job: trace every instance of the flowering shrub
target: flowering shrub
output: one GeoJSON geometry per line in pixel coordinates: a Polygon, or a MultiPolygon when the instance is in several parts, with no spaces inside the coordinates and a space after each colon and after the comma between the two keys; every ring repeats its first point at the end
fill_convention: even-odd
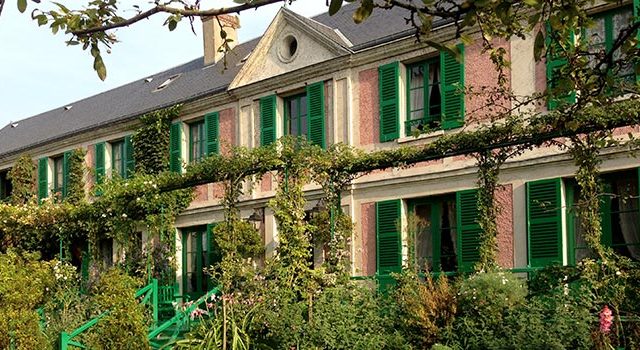
{"type": "Polygon", "coordinates": [[[9,251],[5,254],[0,254],[0,348],[21,350],[46,349],[49,345],[39,325],[40,316],[36,310],[45,300],[46,292],[52,288],[54,284],[51,263],[39,261],[39,256],[35,254],[25,254],[21,255],[13,251],[9,251]]]}
{"type": "Polygon", "coordinates": [[[424,282],[414,273],[404,272],[398,276],[398,285],[394,295],[397,305],[399,327],[406,338],[415,346],[419,348],[429,348],[441,338],[442,331],[451,326],[457,309],[456,291],[444,275],[435,280],[431,276],[427,276],[424,282]]]}

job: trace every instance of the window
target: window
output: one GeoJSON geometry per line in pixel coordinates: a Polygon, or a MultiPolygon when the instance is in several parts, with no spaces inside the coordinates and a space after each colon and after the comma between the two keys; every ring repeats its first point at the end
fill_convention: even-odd
{"type": "MultiPolygon", "coordinates": [[[[604,193],[601,203],[602,237],[602,244],[612,248],[616,253],[630,258],[636,261],[640,260],[640,215],[638,201],[638,170],[629,170],[603,175],[604,193]]],[[[593,257],[592,253],[587,247],[584,239],[583,230],[579,221],[579,205],[578,200],[581,190],[573,180],[566,181],[568,206],[572,209],[568,210],[568,228],[570,240],[573,245],[570,254],[571,264],[587,257],[593,257]]]]}
{"type": "MultiPolygon", "coordinates": [[[[323,148],[326,148],[325,131],[325,100],[324,96],[325,86],[325,81],[319,81],[306,86],[306,93],[284,98],[284,122],[283,135],[306,136],[308,141],[323,148]]],[[[283,117],[277,113],[277,97],[273,95],[262,97],[259,101],[260,115],[260,144],[263,146],[268,145],[276,141],[277,135],[276,120],[278,116],[283,117]]]]}
{"type": "Polygon", "coordinates": [[[307,136],[307,97],[305,93],[291,97],[285,98],[285,134],[295,136],[307,136]]]}
{"type": "Polygon", "coordinates": [[[212,279],[204,273],[204,269],[216,263],[221,261],[220,251],[213,238],[213,231],[215,224],[193,227],[184,229],[182,233],[182,276],[183,294],[191,300],[196,299],[204,294],[213,287],[212,279]]]}
{"type": "Polygon", "coordinates": [[[441,110],[440,61],[436,58],[407,66],[407,119],[405,123],[405,131],[408,136],[416,132],[423,132],[424,130],[441,128],[441,110]]]}
{"type": "MultiPolygon", "coordinates": [[[[631,7],[627,6],[596,14],[592,16],[593,22],[592,26],[582,29],[579,33],[580,40],[587,43],[590,62],[593,67],[601,55],[611,50],[616,39],[622,30],[630,26],[633,16],[631,7]]],[[[567,63],[566,57],[562,53],[562,47],[569,47],[574,45],[576,36],[572,33],[569,38],[560,38],[554,36],[550,25],[547,25],[547,56],[546,60],[547,72],[547,89],[555,95],[548,100],[548,109],[555,109],[562,105],[569,105],[575,103],[576,95],[573,83],[569,77],[562,73],[562,69],[567,63]],[[564,41],[561,46],[559,41],[564,41]]],[[[620,82],[635,83],[636,77],[633,65],[627,64],[621,67],[617,67],[609,73],[620,82]]],[[[620,49],[614,52],[614,59],[619,59],[621,55],[620,49]]]]}
{"type": "Polygon", "coordinates": [[[112,176],[119,176],[122,178],[126,178],[126,174],[125,153],[124,140],[119,141],[111,142],[111,162],[112,176]]]}
{"type": "Polygon", "coordinates": [[[379,130],[381,143],[395,140],[401,136],[401,126],[404,125],[405,135],[411,135],[428,131],[434,128],[440,128],[446,130],[458,128],[463,126],[465,113],[464,100],[464,45],[458,45],[456,56],[450,52],[440,52],[438,56],[428,60],[406,66],[406,90],[403,96],[399,84],[401,67],[398,61],[378,66],[379,130]],[[401,101],[406,101],[406,117],[400,117],[401,101]]]}
{"type": "Polygon", "coordinates": [[[53,192],[60,196],[64,196],[64,187],[65,183],[64,174],[64,156],[59,156],[54,158],[53,159],[53,192]]]}
{"type": "Polygon", "coordinates": [[[127,179],[134,175],[135,167],[134,152],[133,148],[132,137],[129,135],[121,139],[108,142],[102,142],[95,144],[95,154],[94,161],[96,180],[96,184],[102,184],[108,168],[112,169],[110,172],[112,177],[119,177],[123,179],[127,179]],[[109,147],[111,151],[109,160],[105,155],[109,147]]]}
{"type": "Polygon", "coordinates": [[[205,130],[205,124],[203,120],[189,124],[189,162],[192,163],[196,162],[202,159],[206,154],[206,146],[207,146],[205,130]]]}
{"type": "Polygon", "coordinates": [[[8,179],[9,170],[4,170],[6,171],[0,171],[0,201],[5,201],[11,196],[12,188],[12,184],[9,178],[8,179]]]}
{"type": "MultiPolygon", "coordinates": [[[[589,48],[589,52],[593,53],[600,52],[607,52],[611,50],[615,40],[623,29],[629,27],[633,16],[631,7],[625,7],[597,14],[593,18],[594,23],[592,27],[586,28],[583,32],[585,39],[588,43],[589,48]]],[[[616,71],[612,73],[621,80],[626,81],[631,83],[635,83],[635,72],[632,64],[627,64],[616,71]]],[[[619,49],[614,54],[614,59],[619,59],[621,54],[619,49]]]]}
{"type": "Polygon", "coordinates": [[[456,252],[457,242],[456,227],[457,223],[456,214],[456,200],[455,195],[413,200],[409,202],[409,212],[413,214],[409,222],[409,231],[413,238],[415,258],[418,268],[422,271],[438,271],[451,272],[457,270],[457,256],[456,252]]]}
{"type": "MultiPolygon", "coordinates": [[[[414,244],[413,249],[409,251],[415,255],[407,257],[417,263],[423,272],[471,272],[479,259],[479,239],[481,232],[478,222],[477,190],[473,189],[449,194],[408,200],[407,205],[409,215],[407,219],[409,236],[406,241],[414,244]]],[[[391,273],[401,271],[403,262],[401,223],[401,210],[402,204],[400,200],[390,200],[376,203],[376,242],[377,276],[387,276],[391,273]]]]}
{"type": "Polygon", "coordinates": [[[190,163],[198,162],[208,155],[216,154],[220,154],[220,137],[219,133],[220,123],[220,112],[213,112],[205,114],[203,119],[187,124],[180,121],[172,123],[170,130],[170,142],[169,146],[170,160],[170,171],[180,173],[183,167],[183,150],[186,144],[186,160],[190,163]],[[186,143],[184,141],[186,135],[186,143]]]}

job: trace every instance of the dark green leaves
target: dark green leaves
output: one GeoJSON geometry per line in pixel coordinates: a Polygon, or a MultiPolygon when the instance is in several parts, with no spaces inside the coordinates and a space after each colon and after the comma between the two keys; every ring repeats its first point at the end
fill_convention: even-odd
{"type": "Polygon", "coordinates": [[[27,0],[18,0],[17,4],[18,10],[22,13],[24,13],[26,9],[27,5],[27,0]]]}
{"type": "Polygon", "coordinates": [[[329,14],[332,15],[333,15],[339,11],[342,6],[343,2],[343,0],[331,0],[329,7],[329,14]]]}
{"type": "Polygon", "coordinates": [[[371,14],[374,8],[374,5],[373,0],[362,0],[360,7],[354,12],[353,17],[354,22],[358,24],[362,22],[368,18],[371,14]]]}

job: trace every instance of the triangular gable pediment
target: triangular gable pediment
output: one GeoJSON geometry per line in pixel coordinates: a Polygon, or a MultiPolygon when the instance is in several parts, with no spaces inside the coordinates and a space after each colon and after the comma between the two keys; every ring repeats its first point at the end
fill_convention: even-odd
{"type": "Polygon", "coordinates": [[[228,88],[233,89],[292,71],[350,53],[348,40],[332,29],[318,22],[298,15],[287,9],[283,8],[278,13],[228,88]]]}

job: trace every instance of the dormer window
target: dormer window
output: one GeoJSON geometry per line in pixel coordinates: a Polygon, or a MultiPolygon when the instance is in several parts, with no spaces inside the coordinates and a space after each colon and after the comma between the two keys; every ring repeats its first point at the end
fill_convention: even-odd
{"type": "Polygon", "coordinates": [[[179,78],[180,74],[176,74],[171,76],[159,85],[155,90],[155,91],[159,91],[164,89],[165,88],[174,81],[178,78],[179,78]]]}

